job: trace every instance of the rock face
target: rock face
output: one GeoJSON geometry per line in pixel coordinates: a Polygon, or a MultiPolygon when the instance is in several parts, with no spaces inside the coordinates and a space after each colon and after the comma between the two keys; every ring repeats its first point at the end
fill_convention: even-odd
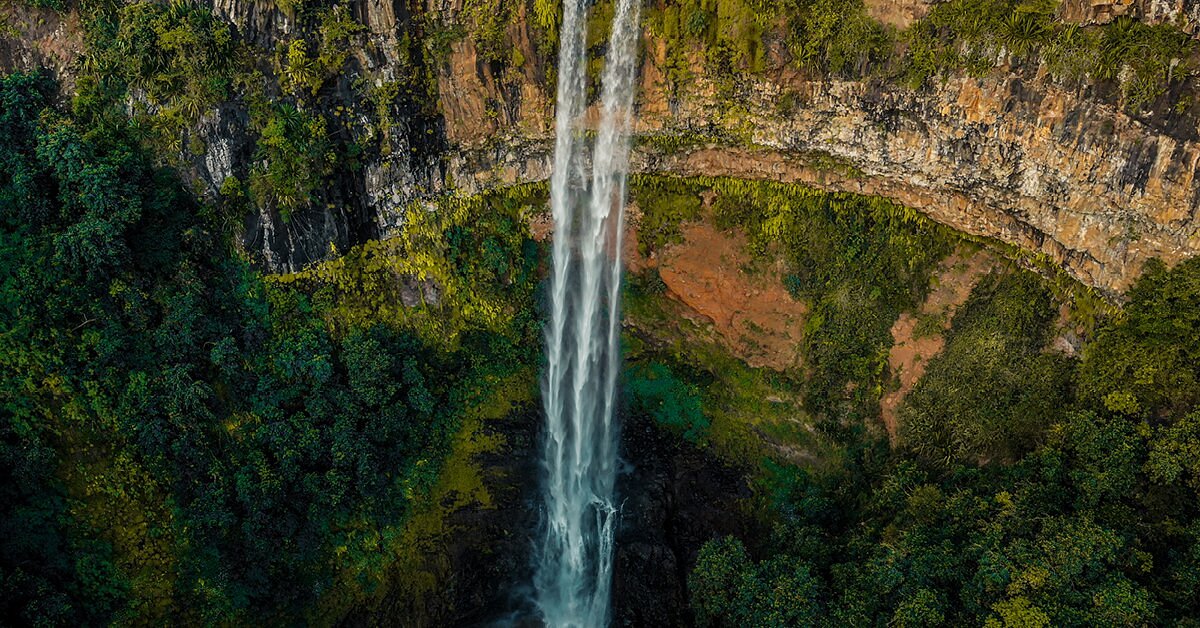
{"type": "Polygon", "coordinates": [[[1152,24],[1173,23],[1192,35],[1196,35],[1200,25],[1200,3],[1190,0],[1066,0],[1059,6],[1059,14],[1064,20],[1085,24],[1106,24],[1122,17],[1128,17],[1152,24]]]}
{"type": "Polygon", "coordinates": [[[939,0],[864,0],[864,6],[869,16],[883,23],[902,29],[906,28],[926,15],[932,7],[939,0]]]}
{"type": "MultiPolygon", "coordinates": [[[[925,91],[867,82],[816,80],[792,70],[778,44],[768,42],[767,71],[738,77],[734,86],[711,80],[697,61],[692,82],[682,88],[668,84],[666,43],[646,34],[636,132],[647,138],[686,138],[684,142],[642,141],[633,158],[633,170],[688,175],[721,175],[791,182],[893,198],[955,228],[1008,242],[1048,256],[1084,282],[1115,294],[1129,286],[1146,260],[1157,256],[1171,265],[1200,251],[1200,184],[1196,177],[1200,146],[1196,112],[1160,102],[1151,116],[1134,117],[1121,110],[1102,89],[1057,85],[1036,68],[998,69],[985,78],[953,77],[925,91]]],[[[469,194],[494,186],[547,179],[552,149],[552,64],[536,43],[522,2],[503,37],[514,49],[511,61],[485,60],[469,36],[452,41],[436,63],[437,114],[432,116],[401,96],[382,103],[389,125],[378,125],[380,109],[364,87],[406,80],[426,62],[421,39],[428,18],[443,26],[466,21],[460,0],[431,0],[424,10],[437,17],[416,19],[412,4],[395,0],[353,0],[347,6],[365,30],[353,42],[345,69],[323,87],[311,106],[326,117],[336,117],[354,138],[384,132],[383,149],[364,152],[355,170],[335,174],[310,207],[284,218],[268,208],[247,217],[243,242],[250,255],[271,271],[290,271],[368,240],[396,234],[411,203],[452,188],[469,194]]],[[[208,149],[200,155],[182,154],[201,193],[214,199],[228,175],[244,177],[253,163],[255,139],[244,106],[229,103],[203,116],[192,132],[208,149]]],[[[15,7],[4,8],[6,20],[24,29],[19,38],[0,41],[0,67],[9,69],[48,65],[68,79],[82,44],[77,16],[15,7]]],[[[278,45],[313,29],[265,0],[207,0],[216,15],[234,25],[239,37],[269,59],[278,45]]],[[[1136,0],[1106,4],[1072,0],[1061,7],[1065,18],[1096,24],[1124,14],[1151,22],[1194,24],[1200,5],[1189,1],[1136,0]]],[[[931,6],[922,0],[871,0],[867,8],[896,24],[921,16],[931,6]]]]}
{"type": "Polygon", "coordinates": [[[621,522],[616,538],[613,591],[613,626],[675,626],[694,625],[687,603],[686,575],[694,568],[698,552],[706,541],[728,535],[746,536],[751,530],[752,523],[739,506],[739,501],[750,497],[750,491],[740,472],[726,467],[690,444],[643,421],[635,421],[624,426],[622,433],[623,457],[634,462],[619,479],[618,494],[622,501],[621,522]]]}
{"type": "MultiPolygon", "coordinates": [[[[1004,241],[1046,255],[1085,283],[1114,294],[1128,287],[1147,259],[1159,257],[1170,265],[1200,252],[1200,182],[1196,178],[1200,152],[1196,124],[1171,112],[1153,121],[1135,118],[1085,89],[1069,90],[1032,71],[997,72],[987,78],[951,77],[935,89],[919,90],[850,81],[811,80],[784,68],[744,82],[734,95],[720,98],[716,86],[701,79],[697,88],[672,97],[660,80],[661,47],[651,40],[645,62],[637,131],[644,136],[702,136],[712,139],[671,151],[654,148],[656,142],[643,142],[633,157],[633,171],[732,177],[802,183],[821,188],[890,197],[959,230],[1004,241]]],[[[547,177],[551,147],[547,137],[536,138],[512,129],[510,141],[461,150],[449,158],[453,181],[466,191],[547,177]]],[[[461,94],[442,93],[443,100],[456,100],[461,94]]]]}
{"type": "MultiPolygon", "coordinates": [[[[365,28],[350,47],[347,65],[316,94],[314,109],[329,119],[342,120],[350,137],[371,139],[370,144],[387,149],[365,151],[357,172],[338,172],[312,205],[285,218],[268,207],[247,216],[243,246],[266,268],[275,272],[295,271],[367,240],[392,236],[403,222],[404,210],[415,200],[443,190],[439,159],[444,147],[441,123],[418,111],[418,104],[399,96],[379,107],[367,97],[371,88],[413,80],[413,59],[420,59],[420,41],[406,35],[417,30],[408,3],[397,0],[358,0],[347,3],[352,18],[365,28]],[[389,118],[386,125],[378,124],[381,114],[389,118]]],[[[243,42],[256,48],[263,59],[269,59],[278,45],[302,35],[304,18],[280,10],[275,2],[259,0],[207,0],[214,15],[232,24],[243,42]]],[[[223,111],[218,109],[218,119],[241,116],[239,127],[218,129],[202,123],[197,132],[209,148],[208,155],[189,159],[201,183],[201,193],[216,198],[225,175],[244,174],[253,158],[254,138],[246,131],[245,110],[223,111]],[[228,163],[213,158],[214,146],[220,155],[234,155],[228,163]],[[211,165],[215,161],[224,167],[215,175],[211,165]]]]}
{"type": "Polygon", "coordinates": [[[79,15],[74,11],[59,13],[49,9],[33,8],[13,0],[9,0],[0,7],[0,73],[44,67],[50,70],[63,82],[63,93],[73,93],[74,79],[73,67],[84,50],[83,31],[79,15]]]}

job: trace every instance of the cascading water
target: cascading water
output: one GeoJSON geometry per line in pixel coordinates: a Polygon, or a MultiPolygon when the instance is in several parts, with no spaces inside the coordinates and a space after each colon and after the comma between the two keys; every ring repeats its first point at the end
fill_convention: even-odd
{"type": "Polygon", "coordinates": [[[619,319],[620,258],[627,168],[639,29],[640,0],[617,0],[602,80],[599,127],[589,148],[582,124],[586,103],[586,0],[564,0],[558,71],[555,162],[551,182],[551,203],[555,228],[550,318],[546,332],[547,365],[542,384],[547,433],[543,452],[545,533],[535,559],[535,601],[545,623],[554,627],[590,627],[607,625],[612,574],[613,539],[618,511],[614,502],[617,462],[616,387],[620,364],[619,319]],[[586,166],[590,151],[591,172],[586,166]]]}

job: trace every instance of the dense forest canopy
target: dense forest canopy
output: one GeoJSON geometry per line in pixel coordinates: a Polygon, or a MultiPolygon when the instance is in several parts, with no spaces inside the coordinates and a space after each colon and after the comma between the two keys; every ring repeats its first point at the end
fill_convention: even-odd
{"type": "Polygon", "coordinates": [[[764,492],[779,517],[770,539],[725,539],[707,544],[689,580],[694,607],[701,622],[716,625],[993,625],[1000,626],[1191,625],[1197,614],[1195,590],[1200,586],[1199,433],[1196,378],[1200,345],[1200,263],[1192,260],[1172,270],[1152,266],[1135,287],[1123,312],[1100,329],[1079,361],[1042,353],[1046,319],[1030,318],[1041,289],[1027,272],[982,282],[956,317],[947,344],[905,404],[902,446],[894,453],[860,449],[841,472],[820,477],[795,468],[774,467],[764,480],[764,492]]]}
{"type": "MultiPolygon", "coordinates": [[[[330,299],[266,280],[233,252],[210,212],[183,192],[174,173],[157,168],[121,130],[86,127],[50,105],[54,86],[45,76],[14,74],[0,82],[0,215],[2,226],[0,354],[4,475],[0,543],[4,617],[38,625],[90,625],[127,621],[236,622],[303,617],[346,579],[370,580],[386,567],[398,524],[435,481],[464,413],[484,401],[497,380],[531,365],[536,358],[536,330],[529,317],[511,317],[505,330],[464,331],[456,345],[433,345],[400,326],[368,323],[334,326],[326,317],[330,299]]],[[[505,242],[460,227],[454,237],[459,248],[496,247],[498,273],[528,262],[519,237],[505,242]]],[[[516,289],[507,297],[526,311],[532,291],[516,289]]]]}
{"type": "MultiPolygon", "coordinates": [[[[45,73],[16,73],[0,78],[0,618],[19,625],[335,623],[389,590],[441,594],[444,582],[411,568],[432,551],[413,530],[450,534],[445,512],[477,497],[469,457],[497,448],[476,426],[480,414],[505,415],[534,404],[541,339],[537,304],[548,248],[532,239],[528,222],[545,211],[545,185],[515,186],[468,199],[450,193],[411,213],[401,237],[366,243],[288,275],[269,275],[235,244],[233,234],[251,211],[277,212],[283,222],[318,203],[332,180],[361,177],[361,155],[393,150],[390,127],[408,125],[432,146],[438,142],[435,68],[458,38],[470,37],[487,65],[516,69],[526,63],[505,46],[517,2],[468,0],[465,27],[416,14],[401,42],[406,71],[390,82],[353,84],[372,105],[367,132],[322,106],[363,28],[339,2],[277,0],[306,24],[298,38],[275,50],[252,50],[228,25],[195,3],[28,0],[29,6],[82,10],[88,53],[69,104],[45,73]],[[208,149],[187,132],[207,111],[233,98],[246,105],[252,164],[202,201],[172,167],[181,153],[208,149]]],[[[1034,255],[959,234],[887,199],[772,183],[646,175],[631,179],[643,256],[661,254],[684,241],[683,226],[701,222],[744,237],[750,265],[779,262],[789,297],[807,308],[797,367],[774,373],[687,338],[662,275],[654,267],[627,275],[623,418],[644,423],[735,468],[753,487],[743,509],[766,534],[713,538],[688,568],[687,593],[695,621],[714,626],[990,625],[1019,626],[1195,625],[1200,612],[1200,260],[1148,266],[1132,290],[1104,301],[1034,255]],[[890,442],[879,425],[880,400],[894,380],[888,361],[894,320],[921,307],[946,257],[982,246],[1002,259],[944,325],[944,344],[898,409],[899,431],[890,442]],[[1078,355],[1048,350],[1061,310],[1088,320],[1078,355]],[[800,443],[807,459],[788,458],[766,442],[800,443]]],[[[1155,105],[1189,108],[1195,42],[1172,25],[1127,20],[1087,30],[1055,20],[1055,4],[1031,0],[951,0],[903,31],[869,19],[861,1],[680,0],[649,3],[644,28],[672,43],[664,60],[668,83],[687,86],[697,50],[721,94],[735,99],[731,78],[763,70],[767,32],[776,29],[795,69],[924,90],[951,72],[984,73],[1001,64],[1043,68],[1055,81],[1104,85],[1134,114],[1155,105]]],[[[535,0],[528,6],[539,47],[552,58],[560,3],[535,0]]],[[[698,135],[639,138],[666,152],[714,138],[698,135]]],[[[863,175],[835,159],[826,168],[851,178],[863,175]]],[[[781,96],[780,112],[799,105],[781,96]]]]}
{"type": "MultiPolygon", "coordinates": [[[[814,308],[801,347],[803,376],[771,375],[767,392],[803,391],[803,404],[789,411],[809,414],[827,441],[813,447],[832,467],[781,460],[776,451],[746,446],[748,427],[725,418],[732,406],[741,417],[779,413],[763,402],[763,376],[713,355],[709,347],[685,340],[654,344],[632,337],[627,395],[633,412],[755,468],[757,512],[771,533],[761,537],[717,539],[705,546],[688,580],[693,610],[700,624],[772,626],[817,625],[1187,625],[1197,614],[1195,592],[1200,574],[1200,510],[1197,506],[1200,321],[1200,260],[1190,260],[1171,269],[1151,262],[1119,310],[1108,307],[1036,263],[1001,264],[983,277],[946,325],[945,343],[899,408],[900,430],[892,447],[872,429],[887,385],[891,322],[923,299],[936,261],[965,246],[963,237],[879,199],[812,192],[804,188],[721,179],[693,181],[646,177],[634,179],[633,198],[645,209],[643,244],[653,250],[680,238],[680,225],[701,217],[704,195],[711,195],[712,221],[750,234],[749,248],[790,260],[783,283],[814,308]],[[1072,356],[1048,348],[1064,303],[1089,331],[1082,353],[1072,356]]],[[[630,278],[629,316],[635,328],[662,325],[662,281],[654,270],[630,278]]]]}

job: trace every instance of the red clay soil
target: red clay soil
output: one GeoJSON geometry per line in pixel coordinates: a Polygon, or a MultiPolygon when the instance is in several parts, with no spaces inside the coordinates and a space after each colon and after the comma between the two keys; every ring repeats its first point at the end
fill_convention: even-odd
{"type": "MultiPolygon", "coordinates": [[[[746,237],[739,231],[721,232],[707,220],[682,225],[682,241],[665,247],[645,257],[638,251],[638,226],[641,216],[640,208],[632,202],[627,209],[622,257],[629,272],[638,273],[656,267],[666,287],[666,295],[684,306],[683,317],[711,327],[722,346],[752,367],[762,367],[780,371],[800,366],[799,351],[807,308],[805,304],[792,298],[781,282],[781,263],[747,272],[752,260],[746,249],[746,237]]],[[[543,214],[532,217],[530,226],[534,238],[540,241],[552,236],[553,228],[550,216],[543,214]]]]}
{"type": "Polygon", "coordinates": [[[721,232],[708,222],[693,222],[682,226],[683,242],[667,246],[658,256],[659,272],[667,288],[668,296],[688,306],[696,320],[711,324],[725,347],[752,367],[763,367],[781,371],[798,366],[800,362],[799,351],[807,308],[805,304],[792,298],[783,285],[778,264],[763,271],[747,272],[751,259],[746,249],[746,237],[738,231],[721,232]]]}
{"type": "Polygon", "coordinates": [[[897,413],[900,404],[923,374],[929,361],[944,348],[944,332],[949,329],[955,311],[965,302],[976,283],[993,268],[998,260],[989,251],[978,251],[965,258],[960,252],[956,252],[943,261],[935,276],[935,287],[920,308],[921,315],[940,317],[941,326],[939,332],[917,337],[915,333],[919,318],[910,313],[902,313],[891,329],[894,342],[889,354],[889,371],[899,379],[899,387],[883,396],[881,400],[881,416],[892,444],[896,442],[898,432],[897,413]]]}

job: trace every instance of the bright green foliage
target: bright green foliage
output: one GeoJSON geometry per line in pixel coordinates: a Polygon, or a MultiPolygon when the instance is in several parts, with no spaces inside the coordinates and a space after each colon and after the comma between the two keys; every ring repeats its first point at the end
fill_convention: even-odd
{"type": "Polygon", "coordinates": [[[282,85],[294,93],[315,96],[327,80],[341,71],[349,56],[351,41],[366,28],[352,19],[344,5],[336,5],[319,12],[318,42],[315,56],[309,51],[310,45],[303,39],[295,39],[285,45],[281,43],[279,64],[282,85]]]}
{"type": "Polygon", "coordinates": [[[727,80],[746,69],[757,73],[764,69],[765,55],[763,35],[772,24],[773,17],[779,14],[775,3],[758,0],[672,0],[647,11],[646,22],[650,32],[665,40],[667,56],[665,69],[672,88],[677,90],[692,78],[691,54],[702,55],[708,70],[717,78],[727,80]]]}
{"type": "MultiPolygon", "coordinates": [[[[450,196],[440,199],[432,208],[416,202],[409,209],[402,235],[382,241],[370,241],[339,258],[272,280],[282,284],[299,283],[330,302],[329,321],[332,326],[364,325],[374,321],[390,321],[415,330],[426,343],[456,347],[465,329],[488,329],[497,334],[508,334],[515,343],[535,324],[530,306],[539,251],[528,235],[527,221],[530,214],[545,206],[546,185],[527,185],[498,190],[487,195],[468,198],[450,196]]],[[[535,348],[539,342],[526,338],[535,348]]]]}
{"type": "Polygon", "coordinates": [[[820,625],[819,581],[805,564],[793,562],[784,558],[755,564],[749,557],[740,540],[727,537],[705,545],[698,558],[696,567],[688,579],[689,588],[700,603],[694,607],[699,625],[760,626],[766,628],[782,628],[820,625]]]}
{"type": "MultiPolygon", "coordinates": [[[[745,401],[716,393],[713,435],[718,447],[735,449],[753,457],[732,433],[752,425],[786,441],[799,439],[817,450],[826,450],[828,437],[844,445],[877,414],[891,340],[890,328],[900,313],[921,303],[935,265],[954,248],[958,236],[911,210],[879,198],[821,191],[803,186],[702,177],[683,179],[659,176],[633,176],[630,183],[631,196],[642,214],[638,235],[643,254],[679,241],[681,223],[698,219],[714,219],[718,227],[746,232],[755,263],[782,258],[785,263],[784,281],[794,297],[812,304],[801,348],[805,373],[795,373],[795,381],[775,381],[752,371],[712,362],[721,359],[693,344],[675,347],[660,357],[674,366],[687,363],[688,369],[678,370],[690,383],[708,389],[778,396],[772,389],[801,388],[803,407],[789,410],[786,402],[769,409],[741,407],[745,401]],[[806,411],[823,429],[820,437],[775,432],[774,414],[806,411]],[[720,418],[726,403],[737,403],[739,409],[720,418]],[[699,351],[703,355],[685,356],[684,351],[699,351]]],[[[632,282],[638,292],[630,299],[637,319],[661,318],[647,302],[646,292],[656,285],[653,279],[632,282]]]]}
{"type": "Polygon", "coordinates": [[[1080,378],[1080,394],[1088,403],[1109,405],[1113,410],[1135,417],[1166,419],[1179,417],[1200,403],[1200,348],[1194,339],[1200,336],[1200,261],[1190,260],[1169,271],[1157,262],[1148,263],[1143,277],[1130,292],[1130,302],[1120,318],[1111,323],[1097,339],[1086,348],[1086,356],[1080,378]]]}
{"type": "Polygon", "coordinates": [[[711,625],[727,619],[732,621],[732,611],[738,596],[738,586],[745,571],[753,566],[742,542],[732,537],[726,537],[706,544],[697,558],[696,565],[688,580],[688,585],[694,599],[693,608],[699,625],[711,625]]]}
{"type": "Polygon", "coordinates": [[[869,16],[861,0],[784,0],[772,3],[759,0],[669,0],[647,10],[646,28],[667,45],[663,70],[674,94],[691,81],[697,57],[704,60],[706,77],[714,81],[723,100],[737,98],[744,73],[764,70],[766,43],[775,37],[785,42],[791,64],[813,74],[857,78],[872,76],[888,81],[902,80],[914,88],[928,85],[931,80],[962,71],[979,77],[1005,64],[1043,64],[1055,79],[1076,82],[1117,84],[1123,106],[1138,113],[1161,97],[1170,86],[1194,74],[1190,59],[1195,43],[1175,24],[1150,25],[1130,18],[1119,18],[1111,24],[1086,28],[1057,19],[1057,3],[1050,0],[951,0],[934,4],[928,15],[900,33],[869,16]]]}
{"type": "Polygon", "coordinates": [[[1002,51],[1016,58],[1025,58],[1037,52],[1041,46],[1050,42],[1054,34],[1053,16],[1055,4],[1045,0],[959,0],[934,8],[927,17],[907,33],[910,47],[910,77],[917,85],[934,72],[949,68],[962,68],[978,73],[991,68],[1002,51]]]}
{"type": "Polygon", "coordinates": [[[693,183],[680,179],[634,177],[630,187],[630,198],[642,210],[642,219],[639,224],[638,241],[641,254],[646,255],[667,245],[681,241],[681,224],[701,218],[702,209],[701,188],[693,183]]]}
{"type": "Polygon", "coordinates": [[[626,387],[633,413],[649,416],[658,424],[681,434],[687,440],[694,442],[702,440],[709,425],[709,420],[703,413],[700,392],[696,386],[686,383],[675,377],[668,366],[657,363],[648,363],[634,368],[627,374],[628,380],[626,387]]]}
{"type": "Polygon", "coordinates": [[[747,625],[755,611],[778,600],[769,587],[746,586],[746,576],[773,562],[804,566],[817,580],[794,604],[822,626],[902,625],[1071,626],[1120,625],[1184,625],[1199,612],[1194,592],[1200,581],[1200,508],[1196,500],[1200,462],[1200,407],[1187,382],[1193,381],[1197,343],[1193,306],[1200,295],[1196,264],[1187,261],[1170,271],[1154,265],[1131,291],[1124,314],[1098,330],[1077,371],[1042,353],[1050,308],[1045,290],[1029,273],[1008,271],[986,279],[958,312],[944,352],[911,394],[909,407],[931,417],[920,433],[906,426],[905,448],[882,458],[868,451],[847,458],[843,472],[813,476],[793,467],[768,468],[758,492],[774,511],[778,530],[767,545],[750,553],[729,539],[707,545],[688,582],[697,616],[717,625],[747,625]],[[1150,366],[1149,355],[1161,355],[1155,375],[1138,380],[1121,374],[1150,366]],[[1112,393],[1129,390],[1134,403],[1116,402],[1112,393]],[[1001,433],[996,441],[978,438],[987,429],[1001,433]],[[1006,463],[979,466],[981,460],[1006,463]]]}
{"type": "Polygon", "coordinates": [[[1049,295],[1038,276],[1026,270],[992,275],[980,283],[955,317],[943,351],[933,361],[900,410],[903,443],[932,461],[1012,459],[1037,442],[1046,426],[1056,421],[1063,409],[1063,401],[1069,398],[1068,384],[1071,373],[1067,359],[1042,352],[1052,313],[1049,295]]]}
{"type": "Polygon", "coordinates": [[[861,77],[886,62],[893,53],[894,34],[880,23],[868,16],[861,1],[827,0],[791,0],[793,7],[788,13],[788,45],[795,64],[807,69],[842,76],[861,77]]]}
{"type": "MultiPolygon", "coordinates": [[[[470,32],[481,57],[486,61],[504,62],[511,58],[510,45],[506,43],[506,30],[511,23],[515,4],[504,0],[470,0],[465,7],[465,11],[471,22],[470,32]]],[[[545,15],[540,13],[536,16],[540,19],[545,15]]]]}
{"type": "Polygon", "coordinates": [[[939,73],[961,69],[976,74],[985,74],[1006,55],[1011,59],[1043,61],[1053,75],[1064,80],[1118,81],[1127,109],[1139,111],[1162,95],[1171,83],[1190,74],[1187,62],[1194,45],[1188,36],[1170,24],[1151,26],[1124,17],[1102,28],[1085,29],[1055,20],[1056,4],[1047,0],[955,0],[934,7],[928,16],[907,32],[906,72],[910,83],[917,87],[939,73]],[[1132,71],[1127,78],[1120,75],[1126,66],[1132,71]]]}
{"type": "Polygon", "coordinates": [[[281,84],[286,88],[295,93],[310,92],[313,96],[317,93],[324,81],[324,76],[321,68],[315,60],[310,58],[305,41],[301,39],[295,39],[288,44],[281,65],[281,84]]]}
{"type": "Polygon", "coordinates": [[[99,91],[128,89],[143,102],[134,118],[157,132],[160,147],[178,147],[181,132],[207,111],[230,96],[233,70],[236,57],[233,34],[228,25],[214,19],[209,11],[190,3],[158,3],[138,2],[124,7],[113,16],[113,22],[101,21],[104,25],[116,23],[115,31],[95,26],[88,34],[93,38],[86,67],[95,74],[84,78],[79,105],[87,106],[89,81],[99,82],[94,88],[99,91]]]}
{"type": "Polygon", "coordinates": [[[552,58],[557,50],[563,10],[561,0],[532,0],[532,23],[540,36],[539,52],[546,58],[552,58]]]}
{"type": "Polygon", "coordinates": [[[283,12],[290,15],[294,15],[299,10],[303,9],[307,0],[274,0],[276,6],[283,12]]]}
{"type": "Polygon", "coordinates": [[[366,27],[354,20],[346,6],[336,5],[319,12],[320,21],[318,35],[320,39],[317,62],[328,74],[335,74],[341,71],[349,55],[351,44],[359,34],[365,31],[366,27]]]}
{"type": "Polygon", "coordinates": [[[332,172],[336,157],[328,137],[326,124],[323,117],[305,112],[290,105],[284,104],[270,107],[264,119],[256,120],[261,127],[256,157],[257,163],[250,173],[250,189],[258,205],[279,209],[285,221],[291,212],[307,207],[313,199],[314,192],[332,172]]]}

